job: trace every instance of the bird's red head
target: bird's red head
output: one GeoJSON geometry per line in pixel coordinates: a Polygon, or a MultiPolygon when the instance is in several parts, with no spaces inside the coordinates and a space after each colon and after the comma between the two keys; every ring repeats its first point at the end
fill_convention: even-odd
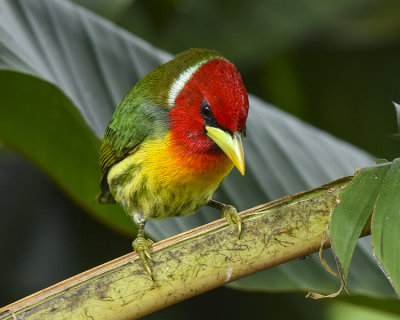
{"type": "Polygon", "coordinates": [[[249,107],[248,96],[240,75],[233,64],[223,58],[214,58],[187,69],[173,84],[169,95],[173,97],[173,106],[169,113],[169,117],[171,132],[171,138],[176,142],[184,146],[188,153],[210,153],[214,154],[223,153],[218,143],[209,136],[207,128],[217,128],[231,135],[238,134],[243,135],[249,107]]]}

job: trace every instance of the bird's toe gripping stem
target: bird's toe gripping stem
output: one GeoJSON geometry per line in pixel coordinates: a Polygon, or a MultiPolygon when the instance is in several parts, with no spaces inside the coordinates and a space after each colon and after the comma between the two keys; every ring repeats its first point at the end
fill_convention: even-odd
{"type": "Polygon", "coordinates": [[[224,206],[221,211],[222,215],[227,221],[229,225],[236,225],[237,227],[238,237],[239,239],[242,231],[242,221],[240,216],[236,208],[230,205],[224,205],[224,206]]]}
{"type": "Polygon", "coordinates": [[[234,206],[230,205],[226,205],[220,202],[210,199],[207,204],[209,206],[217,209],[221,211],[222,215],[227,221],[229,225],[236,225],[237,227],[238,235],[239,239],[242,231],[242,220],[237,210],[234,206]]]}
{"type": "Polygon", "coordinates": [[[138,253],[140,261],[141,261],[144,267],[152,279],[153,279],[152,271],[150,263],[154,263],[154,262],[151,256],[150,251],[149,249],[154,242],[150,239],[145,239],[143,235],[142,234],[138,234],[137,238],[132,242],[133,249],[138,253]]]}

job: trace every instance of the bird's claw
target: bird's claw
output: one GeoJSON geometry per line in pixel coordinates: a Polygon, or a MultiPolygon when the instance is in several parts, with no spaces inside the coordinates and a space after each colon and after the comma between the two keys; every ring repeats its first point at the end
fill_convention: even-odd
{"type": "Polygon", "coordinates": [[[227,221],[229,225],[237,225],[238,237],[239,239],[241,234],[242,228],[242,221],[240,216],[235,207],[234,207],[230,205],[225,205],[222,210],[222,215],[227,221]]]}
{"type": "Polygon", "coordinates": [[[152,279],[153,279],[152,271],[150,263],[154,263],[154,261],[151,256],[150,251],[149,249],[154,242],[150,239],[145,239],[142,235],[138,235],[136,239],[132,242],[133,249],[138,253],[140,261],[141,261],[144,267],[152,279]]]}

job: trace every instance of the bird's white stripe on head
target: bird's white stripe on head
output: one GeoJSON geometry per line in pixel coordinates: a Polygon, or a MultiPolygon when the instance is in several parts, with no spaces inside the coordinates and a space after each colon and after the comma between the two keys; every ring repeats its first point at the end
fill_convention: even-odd
{"type": "Polygon", "coordinates": [[[199,62],[193,66],[190,67],[180,74],[178,78],[175,79],[170,88],[168,96],[168,104],[171,109],[173,107],[175,103],[175,99],[176,99],[179,93],[183,88],[187,82],[193,75],[205,62],[209,61],[209,59],[207,59],[199,62]]]}

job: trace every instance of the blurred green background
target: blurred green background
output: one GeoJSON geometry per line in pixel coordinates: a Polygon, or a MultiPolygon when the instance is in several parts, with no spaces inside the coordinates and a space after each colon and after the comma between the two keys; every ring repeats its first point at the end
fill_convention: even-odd
{"type": "MultiPolygon", "coordinates": [[[[75,2],[103,16],[156,46],[172,53],[177,53],[191,47],[205,47],[219,50],[234,63],[240,71],[248,91],[312,124],[333,134],[381,158],[391,160],[399,155],[399,147],[387,137],[397,131],[393,101],[400,102],[400,90],[398,77],[400,69],[400,1],[358,0],[337,1],[304,0],[290,1],[262,0],[239,1],[233,0],[145,0],[140,1],[124,0],[76,0],[75,2]]],[[[0,147],[0,209],[5,223],[0,226],[1,242],[0,255],[7,258],[7,264],[0,263],[0,272],[8,275],[1,284],[0,305],[4,305],[66,278],[131,251],[130,240],[94,220],[64,196],[50,180],[26,160],[12,151],[0,147]],[[26,194],[22,202],[18,195],[21,191],[26,194]],[[27,275],[26,264],[31,273],[27,275]]],[[[304,298],[304,294],[264,293],[250,293],[221,288],[150,315],[145,319],[200,319],[206,316],[211,319],[229,318],[328,319],[394,319],[400,317],[400,306],[397,301],[385,301],[360,297],[342,297],[332,300],[313,301],[304,298]]]]}

